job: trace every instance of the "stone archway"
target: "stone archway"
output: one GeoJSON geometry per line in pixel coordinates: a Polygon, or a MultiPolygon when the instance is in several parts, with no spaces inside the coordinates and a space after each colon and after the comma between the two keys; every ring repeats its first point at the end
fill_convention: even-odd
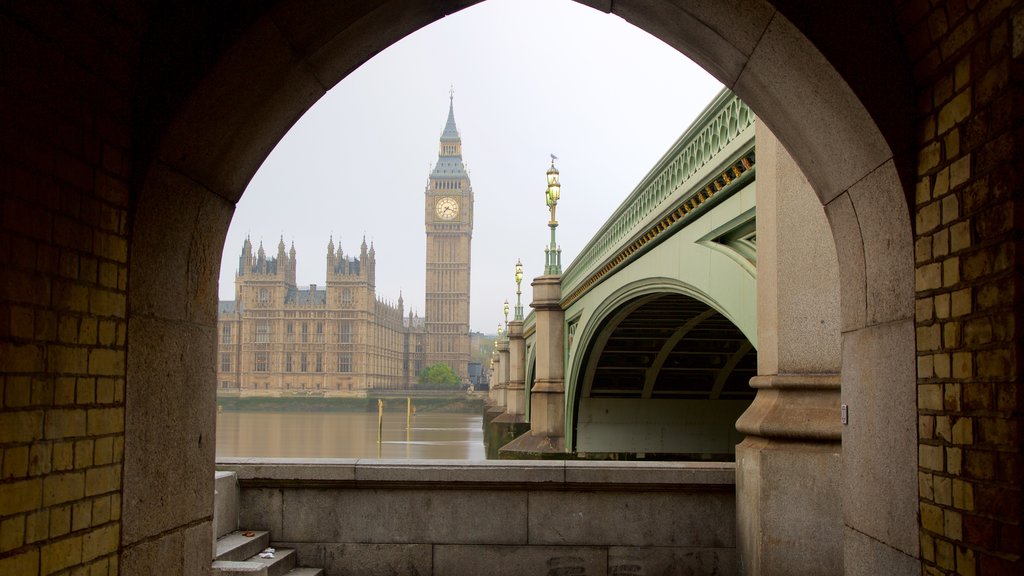
{"type": "MultiPolygon", "coordinates": [[[[843,435],[845,539],[849,573],[889,573],[917,557],[916,415],[912,233],[899,160],[910,147],[905,63],[899,61],[894,25],[869,2],[819,8],[786,1],[782,12],[766,1],[695,3],[666,1],[633,3],[595,0],[583,3],[617,15],[660,38],[699,63],[746,101],[785,144],[812,184],[828,215],[842,271],[843,397],[854,416],[843,435]],[[844,42],[858,37],[856,55],[844,42]]],[[[398,0],[362,5],[281,0],[214,44],[221,56],[189,93],[153,146],[153,157],[143,177],[131,231],[123,525],[124,573],[146,573],[156,544],[173,542],[185,549],[209,549],[208,532],[201,529],[213,505],[208,483],[213,471],[215,310],[217,266],[232,210],[249,179],[290,125],[335,83],[374,54],[413,31],[474,2],[398,0]],[[154,447],[169,446],[181,457],[168,460],[154,447]]]]}

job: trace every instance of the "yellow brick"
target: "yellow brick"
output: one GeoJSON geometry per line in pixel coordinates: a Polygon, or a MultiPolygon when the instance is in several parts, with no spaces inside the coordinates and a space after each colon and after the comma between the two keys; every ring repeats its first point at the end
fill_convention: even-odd
{"type": "Polygon", "coordinates": [[[91,496],[118,491],[120,488],[120,466],[116,465],[108,466],[90,469],[86,473],[85,489],[86,495],[91,496]]]}
{"type": "Polygon", "coordinates": [[[76,531],[88,528],[92,525],[92,503],[88,500],[75,502],[72,506],[72,531],[76,531]]]}
{"type": "Polygon", "coordinates": [[[961,547],[957,547],[956,552],[956,564],[958,576],[975,576],[976,572],[976,560],[974,551],[968,548],[961,547]]]}
{"type": "Polygon", "coordinates": [[[124,441],[123,437],[115,437],[114,440],[114,453],[113,451],[114,462],[120,462],[123,460],[124,446],[124,441]]]}
{"type": "Polygon", "coordinates": [[[921,553],[923,558],[928,561],[934,561],[934,539],[931,535],[922,532],[920,535],[921,547],[921,553]]]}
{"type": "Polygon", "coordinates": [[[934,438],[935,424],[935,417],[933,416],[923,415],[919,417],[919,439],[930,439],[934,438]]]}
{"type": "Polygon", "coordinates": [[[79,326],[79,332],[77,342],[84,345],[94,345],[97,341],[97,328],[98,324],[96,319],[91,317],[86,317],[81,319],[79,326]]]}
{"type": "Polygon", "coordinates": [[[58,410],[51,410],[46,413],[45,426],[45,436],[49,439],[58,439],[79,436],[84,436],[86,432],[86,414],[85,410],[74,410],[60,409],[58,410]]]}
{"type": "Polygon", "coordinates": [[[933,355],[933,367],[934,373],[937,378],[949,378],[951,373],[950,364],[950,357],[948,353],[941,353],[933,355]]]}
{"type": "Polygon", "coordinates": [[[920,326],[916,328],[917,340],[917,345],[918,351],[923,351],[938,350],[941,346],[941,328],[939,324],[934,324],[930,326],[920,326]]]}
{"type": "Polygon", "coordinates": [[[935,232],[933,236],[933,254],[935,258],[940,258],[946,256],[949,251],[949,238],[948,229],[942,229],[935,232]]]}
{"type": "Polygon", "coordinates": [[[946,167],[936,174],[931,196],[934,200],[940,198],[949,192],[949,168],[946,167]]]}
{"type": "Polygon", "coordinates": [[[0,445],[29,442],[42,438],[42,429],[43,413],[39,411],[2,411],[0,415],[0,445]]]}
{"type": "Polygon", "coordinates": [[[110,497],[110,514],[111,520],[119,520],[121,517],[121,500],[116,493],[110,497]]]}
{"type": "Polygon", "coordinates": [[[39,558],[39,551],[35,548],[31,548],[22,552],[12,556],[4,558],[0,558],[0,574],[23,576],[38,576],[39,558]]]}
{"type": "Polygon", "coordinates": [[[946,470],[949,474],[958,475],[961,473],[962,463],[962,450],[958,448],[946,448],[946,470]]]}
{"type": "Polygon", "coordinates": [[[75,469],[83,469],[92,466],[93,462],[93,456],[94,442],[90,439],[76,441],[74,445],[75,455],[75,469]]]}
{"type": "Polygon", "coordinates": [[[118,560],[118,556],[114,555],[109,558],[109,571],[108,576],[119,576],[118,568],[119,564],[118,560]]]}
{"type": "Polygon", "coordinates": [[[948,349],[954,349],[960,346],[961,324],[957,321],[952,322],[947,322],[943,324],[943,344],[948,349]]]}
{"type": "Polygon", "coordinates": [[[942,265],[943,275],[942,285],[945,287],[950,287],[956,284],[960,281],[960,266],[959,257],[953,257],[945,260],[942,265]]]}
{"type": "Polygon", "coordinates": [[[943,449],[941,446],[919,445],[919,465],[924,469],[936,471],[943,471],[943,449]]]}
{"type": "Polygon", "coordinates": [[[929,177],[920,178],[917,183],[915,196],[917,206],[927,202],[931,199],[930,192],[930,186],[929,177]]]}
{"type": "Polygon", "coordinates": [[[98,348],[92,350],[89,355],[88,368],[89,374],[101,376],[123,376],[125,372],[125,354],[123,350],[115,349],[102,349],[98,348]]]}
{"type": "Polygon", "coordinates": [[[934,307],[936,318],[944,319],[949,317],[950,309],[950,293],[944,293],[942,294],[937,294],[934,298],[934,307]]]}
{"type": "Polygon", "coordinates": [[[4,521],[0,522],[0,553],[6,552],[21,547],[25,541],[25,516],[19,515],[2,520],[4,521]]]}
{"type": "Polygon", "coordinates": [[[973,487],[970,483],[959,479],[952,479],[952,490],[953,506],[959,509],[970,511],[974,510],[973,487]]]}
{"type": "Polygon", "coordinates": [[[89,576],[107,576],[108,572],[108,559],[103,558],[89,565],[89,576]]]}
{"type": "Polygon", "coordinates": [[[946,537],[956,541],[962,540],[962,519],[960,514],[951,510],[944,510],[944,533],[946,537]]]}
{"type": "Polygon", "coordinates": [[[30,479],[0,484],[0,516],[6,516],[26,512],[38,508],[41,502],[42,490],[42,478],[32,478],[30,479]]]}
{"type": "Polygon", "coordinates": [[[948,442],[952,438],[950,422],[948,416],[936,416],[935,433],[937,437],[947,441],[948,442]]]}
{"type": "Polygon", "coordinates": [[[918,175],[923,175],[927,173],[938,165],[941,159],[941,143],[936,141],[930,144],[921,150],[918,157],[918,175]]]}
{"type": "Polygon", "coordinates": [[[949,131],[944,139],[946,158],[954,158],[959,154],[960,148],[959,130],[955,128],[949,131]]]}
{"type": "Polygon", "coordinates": [[[58,571],[81,562],[82,544],[82,540],[81,536],[74,536],[50,543],[49,543],[42,548],[41,556],[42,572],[45,575],[51,574],[58,571]]]}
{"type": "Polygon", "coordinates": [[[919,496],[923,499],[932,501],[934,492],[933,485],[933,475],[925,472],[918,472],[919,496]]]}
{"type": "MultiPolygon", "coordinates": [[[[926,355],[917,357],[917,362],[918,378],[930,378],[934,376],[933,359],[931,355],[926,355]]],[[[920,390],[919,392],[919,399],[920,397],[920,390]]],[[[941,401],[941,394],[939,398],[941,401]]]]}
{"type": "Polygon", "coordinates": [[[88,433],[91,435],[103,435],[122,432],[124,429],[124,413],[123,408],[96,408],[88,411],[88,433]]]}
{"type": "Polygon", "coordinates": [[[100,525],[110,521],[110,500],[119,496],[116,494],[114,495],[97,498],[93,500],[92,511],[92,525],[100,525]]]}
{"type": "Polygon", "coordinates": [[[98,557],[114,553],[117,551],[119,540],[119,530],[117,524],[108,524],[85,534],[83,544],[83,561],[88,561],[98,557]]]}
{"type": "Polygon", "coordinates": [[[969,116],[971,111],[971,91],[968,89],[959,94],[939,110],[937,130],[939,134],[942,134],[969,116]]]}
{"type": "Polygon", "coordinates": [[[25,477],[28,473],[29,451],[29,446],[16,446],[6,449],[3,453],[3,458],[2,479],[17,478],[25,477]]]}
{"type": "Polygon", "coordinates": [[[935,476],[933,484],[933,498],[936,503],[941,505],[948,506],[952,504],[952,498],[951,479],[946,477],[939,476],[935,476]]]}
{"type": "Polygon", "coordinates": [[[919,408],[929,410],[943,410],[943,390],[941,385],[937,384],[928,384],[918,386],[918,404],[919,408]]]}
{"type": "Polygon", "coordinates": [[[88,365],[88,348],[73,346],[65,346],[50,344],[48,351],[48,368],[53,372],[72,374],[80,374],[86,372],[88,365]]]}
{"type": "Polygon", "coordinates": [[[915,217],[915,230],[917,234],[925,234],[936,228],[941,223],[941,207],[939,202],[934,202],[920,208],[915,217]]]}
{"type": "Polygon", "coordinates": [[[973,444],[973,420],[970,418],[957,418],[953,424],[952,429],[952,442],[959,445],[968,445],[973,444]]]}
{"type": "Polygon", "coordinates": [[[49,521],[50,533],[50,538],[54,538],[59,537],[70,532],[71,522],[71,506],[59,506],[51,509],[49,521]]]}
{"type": "Polygon", "coordinates": [[[76,388],[76,403],[81,404],[91,404],[95,403],[95,379],[84,377],[77,379],[76,388]]]}
{"type": "Polygon", "coordinates": [[[49,506],[83,498],[85,487],[85,475],[80,472],[74,472],[63,474],[52,474],[45,477],[43,481],[43,506],[49,506]]]}
{"type": "Polygon", "coordinates": [[[29,464],[29,475],[42,475],[50,472],[52,468],[51,459],[52,461],[52,445],[48,443],[39,443],[31,445],[29,464]]]}
{"type": "Polygon", "coordinates": [[[942,534],[943,528],[942,510],[937,506],[924,502],[920,504],[922,528],[937,534],[942,534]]]}
{"type": "Polygon", "coordinates": [[[960,410],[961,388],[960,384],[956,383],[949,383],[944,385],[944,401],[946,410],[958,411],[960,410]]]}
{"type": "Polygon", "coordinates": [[[952,164],[950,168],[950,189],[954,188],[968,181],[971,174],[971,154],[967,154],[952,164]]]}
{"type": "Polygon", "coordinates": [[[94,456],[93,461],[95,465],[103,465],[113,463],[113,438],[110,437],[96,439],[94,446],[94,456]]]}
{"type": "Polygon", "coordinates": [[[99,404],[111,404],[114,400],[114,394],[115,380],[111,378],[97,378],[96,401],[99,404]]]}
{"type": "Polygon", "coordinates": [[[47,539],[49,531],[49,519],[50,515],[49,511],[44,509],[31,513],[26,517],[25,538],[27,543],[32,543],[47,539]]]}
{"type": "Polygon", "coordinates": [[[69,405],[74,403],[75,399],[76,379],[71,377],[59,377],[56,381],[54,393],[54,405],[69,405]]]}
{"type": "MultiPolygon", "coordinates": [[[[936,540],[936,561],[940,567],[950,570],[954,568],[955,563],[953,547],[951,543],[941,540],[936,540]]],[[[943,532],[939,529],[939,533],[943,532]]]]}
{"type": "Polygon", "coordinates": [[[73,442],[60,442],[53,444],[52,451],[52,469],[55,471],[63,471],[73,469],[73,442]]]}
{"type": "Polygon", "coordinates": [[[968,314],[972,311],[971,296],[971,288],[966,288],[961,290],[957,291],[952,294],[952,300],[951,304],[952,308],[952,316],[957,317],[968,314]]]}
{"type": "Polygon", "coordinates": [[[941,205],[942,217],[942,223],[947,224],[955,220],[960,216],[959,203],[956,195],[949,195],[942,199],[941,205]]]}
{"type": "Polygon", "coordinates": [[[113,346],[116,342],[117,325],[115,321],[107,320],[102,320],[99,325],[98,341],[101,346],[113,346]]]}
{"type": "Polygon", "coordinates": [[[953,377],[959,379],[969,379],[972,375],[972,355],[968,352],[958,352],[953,354],[953,377]]]}
{"type": "Polygon", "coordinates": [[[967,248],[971,246],[970,223],[969,219],[955,224],[950,228],[950,247],[953,253],[967,248]]]}
{"type": "Polygon", "coordinates": [[[5,406],[9,408],[18,408],[25,407],[31,404],[31,378],[27,377],[21,377],[9,376],[7,379],[3,396],[5,406]]]}

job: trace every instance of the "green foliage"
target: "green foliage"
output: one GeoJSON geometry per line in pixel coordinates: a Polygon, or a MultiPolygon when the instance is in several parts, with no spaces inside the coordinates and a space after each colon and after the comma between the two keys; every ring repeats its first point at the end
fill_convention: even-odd
{"type": "Polygon", "coordinates": [[[418,376],[418,385],[423,388],[442,389],[457,389],[461,388],[461,379],[452,369],[447,363],[437,363],[423,369],[418,376]]]}

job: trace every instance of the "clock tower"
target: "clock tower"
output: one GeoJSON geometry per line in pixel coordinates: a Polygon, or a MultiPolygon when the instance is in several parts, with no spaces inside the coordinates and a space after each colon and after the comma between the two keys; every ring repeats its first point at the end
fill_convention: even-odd
{"type": "Polygon", "coordinates": [[[473,221],[473,195],[469,177],[462,159],[462,142],[454,120],[453,96],[450,96],[450,105],[446,124],[440,138],[438,159],[431,172],[425,191],[426,271],[425,301],[426,366],[441,362],[448,364],[462,379],[467,377],[470,358],[469,320],[470,300],[471,244],[473,221]]]}

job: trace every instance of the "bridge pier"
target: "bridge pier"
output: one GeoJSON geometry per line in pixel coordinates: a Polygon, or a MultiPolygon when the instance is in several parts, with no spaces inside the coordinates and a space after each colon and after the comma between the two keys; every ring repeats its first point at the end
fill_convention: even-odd
{"type": "Polygon", "coordinates": [[[756,135],[758,162],[757,189],[757,262],[758,375],[750,381],[758,395],[737,422],[736,429],[747,436],[737,449],[737,533],[741,572],[749,576],[776,574],[803,575],[843,573],[843,518],[840,487],[842,467],[839,370],[841,363],[838,261],[825,214],[802,172],[764,124],[758,121],[756,135]]]}
{"type": "Polygon", "coordinates": [[[511,457],[550,454],[563,454],[565,450],[564,336],[564,313],[561,307],[561,275],[545,275],[535,278],[532,283],[534,299],[530,306],[536,310],[536,375],[530,398],[531,407],[530,432],[520,436],[501,449],[501,455],[511,457]]]}

